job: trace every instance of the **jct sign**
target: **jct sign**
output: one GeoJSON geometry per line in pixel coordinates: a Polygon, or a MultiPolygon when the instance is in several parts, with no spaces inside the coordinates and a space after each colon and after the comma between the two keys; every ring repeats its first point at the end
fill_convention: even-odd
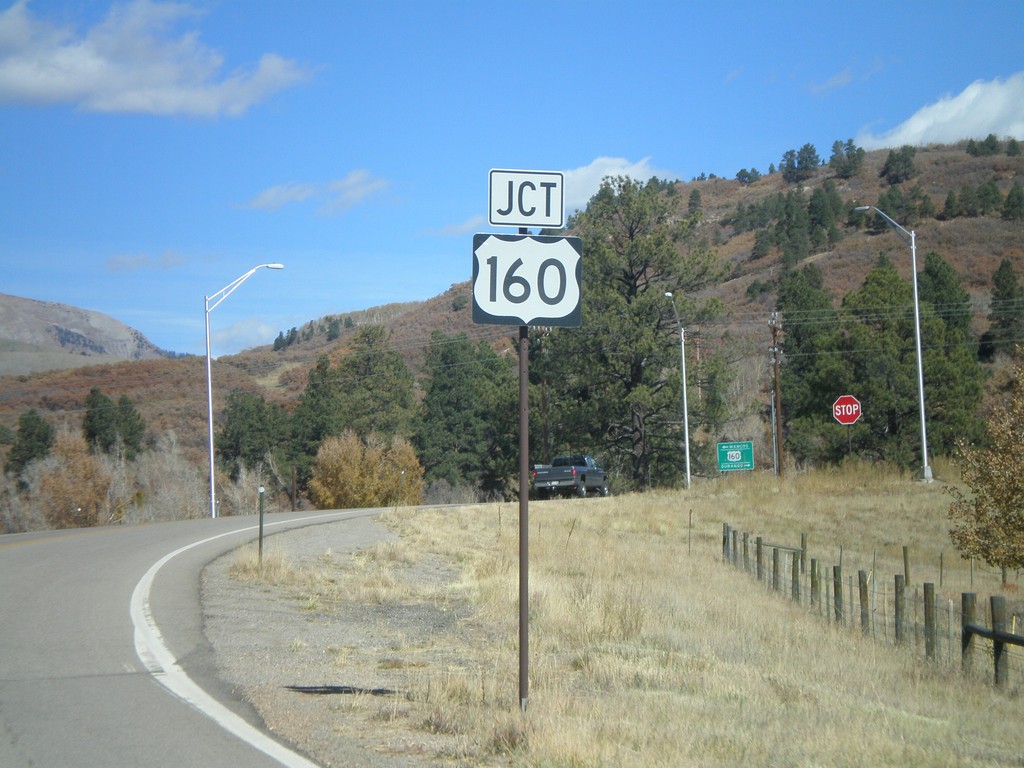
{"type": "Polygon", "coordinates": [[[489,172],[489,223],[493,226],[535,227],[560,229],[564,227],[564,197],[563,174],[559,172],[496,169],[489,172]]]}
{"type": "Polygon", "coordinates": [[[841,424],[846,425],[852,425],[858,421],[862,413],[861,404],[857,398],[851,395],[842,395],[833,403],[832,410],[834,418],[841,424]]]}

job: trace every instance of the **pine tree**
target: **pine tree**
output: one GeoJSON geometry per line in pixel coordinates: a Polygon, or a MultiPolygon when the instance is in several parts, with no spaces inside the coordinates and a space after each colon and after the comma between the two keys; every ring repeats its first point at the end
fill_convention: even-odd
{"type": "Polygon", "coordinates": [[[16,435],[5,466],[5,471],[10,474],[19,477],[30,462],[47,456],[54,442],[54,428],[33,408],[19,416],[16,435]]]}
{"type": "Polygon", "coordinates": [[[487,495],[508,493],[503,480],[515,473],[517,454],[512,448],[518,428],[516,413],[518,399],[515,376],[509,363],[503,359],[485,342],[475,345],[463,334],[452,337],[435,330],[423,364],[425,376],[422,409],[416,420],[413,442],[424,468],[426,483],[443,481],[454,487],[468,487],[487,495]]]}
{"type": "MultiPolygon", "coordinates": [[[[545,342],[546,353],[530,370],[546,377],[552,391],[548,396],[559,403],[556,451],[572,447],[599,455],[608,470],[621,474],[623,485],[644,489],[656,480],[678,477],[680,464],[679,338],[666,290],[673,293],[684,324],[708,318],[718,307],[691,297],[702,288],[721,278],[725,271],[715,256],[697,244],[679,250],[697,222],[695,216],[679,221],[672,201],[628,178],[606,179],[586,210],[576,215],[571,224],[583,239],[589,286],[583,297],[583,323],[579,329],[555,329],[545,342]]],[[[690,424],[702,417],[698,403],[690,424]]]]}
{"type": "Polygon", "coordinates": [[[1004,201],[1001,213],[1001,217],[1005,220],[1019,222],[1024,221],[1024,187],[1019,182],[1015,182],[1006,197],[1004,201]]]}

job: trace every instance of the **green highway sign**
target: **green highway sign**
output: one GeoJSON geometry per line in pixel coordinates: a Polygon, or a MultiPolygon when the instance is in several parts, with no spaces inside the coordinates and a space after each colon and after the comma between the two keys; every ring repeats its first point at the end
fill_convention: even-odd
{"type": "Polygon", "coordinates": [[[752,442],[717,443],[718,468],[720,472],[754,469],[753,446],[752,442]]]}

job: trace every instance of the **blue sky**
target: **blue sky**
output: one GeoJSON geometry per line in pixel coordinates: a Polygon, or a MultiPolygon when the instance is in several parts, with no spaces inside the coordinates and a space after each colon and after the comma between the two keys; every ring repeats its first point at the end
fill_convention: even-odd
{"type": "Polygon", "coordinates": [[[834,141],[852,138],[865,149],[1000,135],[1024,139],[1024,2],[899,2],[887,6],[848,2],[580,2],[218,0],[188,2],[0,1],[0,292],[98,310],[132,325],[165,350],[204,354],[204,300],[259,263],[281,262],[283,271],[260,270],[210,315],[215,356],[271,342],[278,332],[314,319],[391,302],[428,299],[471,277],[472,234],[488,231],[487,173],[493,168],[564,171],[567,209],[584,207],[606,174],[688,179],[703,173],[732,178],[742,168],[766,169],[809,141],[826,160],[834,141]]]}

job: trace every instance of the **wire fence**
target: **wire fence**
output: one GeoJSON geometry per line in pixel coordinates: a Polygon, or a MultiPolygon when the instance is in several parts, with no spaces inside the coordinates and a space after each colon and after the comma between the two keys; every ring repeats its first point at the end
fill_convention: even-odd
{"type": "MultiPolygon", "coordinates": [[[[1007,602],[1006,595],[993,595],[983,601],[973,592],[955,592],[936,587],[935,583],[909,584],[906,573],[883,575],[870,568],[852,568],[842,562],[830,564],[809,555],[806,535],[802,533],[799,546],[776,543],[739,531],[724,522],[722,542],[723,560],[748,574],[769,592],[794,602],[831,623],[857,630],[874,641],[906,648],[933,664],[959,668],[969,675],[984,676],[1004,690],[1019,692],[1024,689],[1024,601],[1007,602]]],[[[910,569],[904,547],[905,571],[910,569]]]]}

